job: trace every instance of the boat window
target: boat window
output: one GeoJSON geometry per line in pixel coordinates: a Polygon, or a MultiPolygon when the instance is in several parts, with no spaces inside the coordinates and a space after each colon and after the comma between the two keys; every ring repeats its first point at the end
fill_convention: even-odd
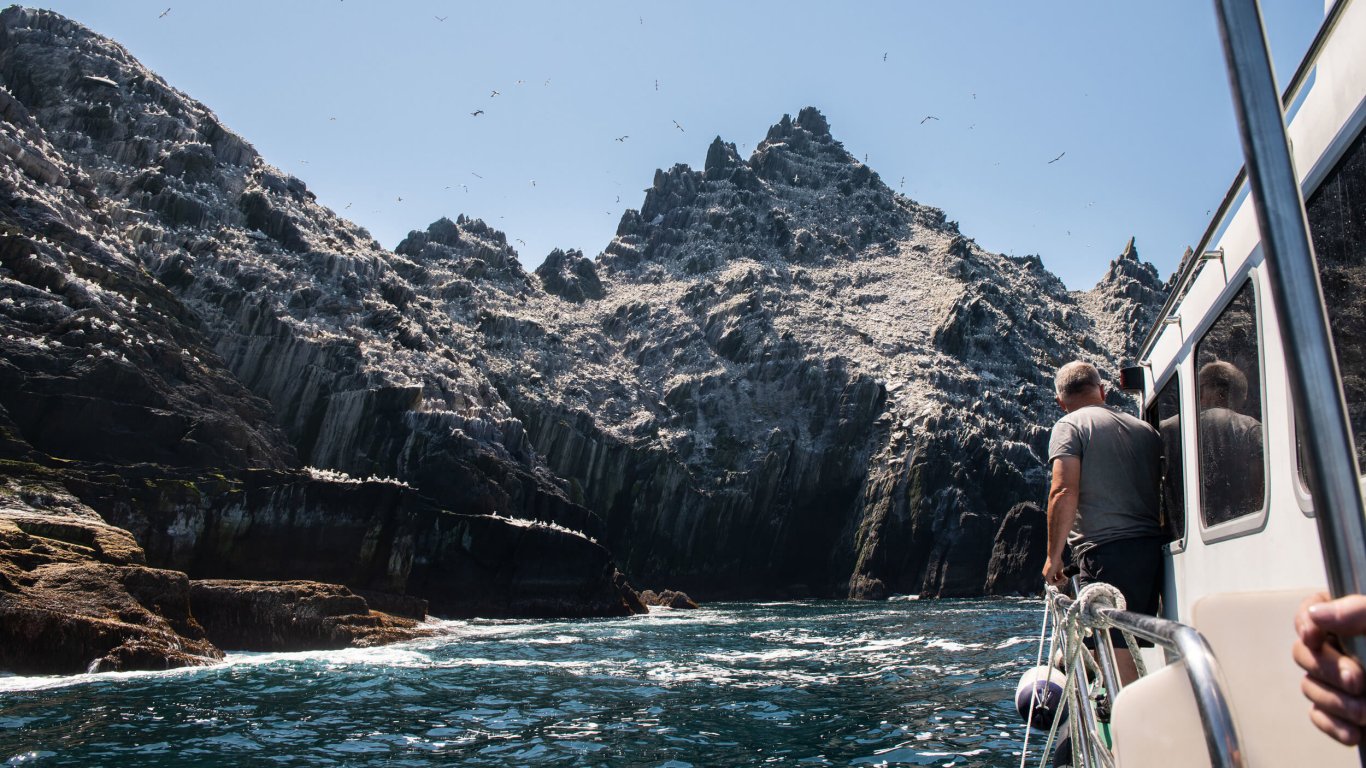
{"type": "Polygon", "coordinates": [[[1174,375],[1158,394],[1150,411],[1150,417],[1162,436],[1164,449],[1160,504],[1163,522],[1168,541],[1180,541],[1185,535],[1185,513],[1180,416],[1180,397],[1179,376],[1174,375]]]}
{"type": "Polygon", "coordinates": [[[1366,474],[1366,132],[1355,141],[1307,202],[1306,206],[1322,287],[1358,457],[1359,470],[1366,474]]]}
{"type": "Polygon", "coordinates": [[[1264,506],[1263,411],[1254,291],[1250,279],[1243,286],[1196,346],[1198,415],[1196,421],[1200,480],[1200,504],[1204,525],[1210,526],[1260,512],[1264,506]]]}

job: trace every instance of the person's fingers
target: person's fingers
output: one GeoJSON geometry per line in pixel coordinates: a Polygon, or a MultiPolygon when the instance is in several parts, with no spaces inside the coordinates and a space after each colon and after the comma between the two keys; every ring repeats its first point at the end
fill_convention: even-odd
{"type": "Polygon", "coordinates": [[[1344,654],[1330,643],[1321,644],[1316,652],[1299,641],[1292,645],[1292,658],[1312,678],[1347,695],[1360,696],[1366,692],[1366,673],[1357,661],[1344,654]]]}
{"type": "Polygon", "coordinates": [[[1311,708],[1309,715],[1315,726],[1334,739],[1347,746],[1356,746],[1361,741],[1361,728],[1327,714],[1316,708],[1311,708]]]}
{"type": "Polygon", "coordinates": [[[1296,612],[1294,619],[1295,629],[1302,643],[1311,650],[1316,652],[1322,644],[1326,635],[1310,617],[1308,610],[1310,606],[1330,600],[1330,596],[1325,592],[1318,592],[1303,601],[1296,612]]]}
{"type": "Polygon", "coordinates": [[[1320,711],[1352,725],[1359,726],[1366,724],[1366,700],[1359,696],[1349,694],[1306,675],[1301,682],[1301,689],[1306,698],[1320,711]]]}
{"type": "Polygon", "coordinates": [[[1325,602],[1312,603],[1306,607],[1306,612],[1313,623],[1320,629],[1326,632],[1342,635],[1366,634],[1366,595],[1357,594],[1325,602]]]}

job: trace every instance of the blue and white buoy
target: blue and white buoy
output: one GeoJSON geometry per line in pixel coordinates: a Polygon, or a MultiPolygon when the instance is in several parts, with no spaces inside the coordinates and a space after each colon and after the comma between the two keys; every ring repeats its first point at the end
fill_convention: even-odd
{"type": "Polygon", "coordinates": [[[1066,684],[1066,677],[1062,672],[1051,666],[1044,665],[1032,668],[1023,674],[1015,692],[1015,706],[1021,718],[1037,729],[1045,730],[1050,728],[1056,715],[1063,705],[1063,691],[1066,684]]]}

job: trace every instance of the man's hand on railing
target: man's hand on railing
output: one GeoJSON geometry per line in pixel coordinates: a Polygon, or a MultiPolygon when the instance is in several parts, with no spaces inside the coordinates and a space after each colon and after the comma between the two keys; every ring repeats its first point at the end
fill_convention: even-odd
{"type": "Polygon", "coordinates": [[[1043,569],[1042,575],[1046,585],[1056,586],[1060,586],[1064,584],[1066,580],[1063,573],[1064,567],[1064,562],[1061,556],[1055,557],[1050,555],[1047,559],[1043,569]]]}
{"type": "Polygon", "coordinates": [[[1337,741],[1350,746],[1361,742],[1366,719],[1366,672],[1358,661],[1344,654],[1336,639],[1366,633],[1366,595],[1351,595],[1332,601],[1327,593],[1319,593],[1303,601],[1295,617],[1295,626],[1298,637],[1293,649],[1294,659],[1307,673],[1300,687],[1312,705],[1310,716],[1315,725],[1337,741]]]}

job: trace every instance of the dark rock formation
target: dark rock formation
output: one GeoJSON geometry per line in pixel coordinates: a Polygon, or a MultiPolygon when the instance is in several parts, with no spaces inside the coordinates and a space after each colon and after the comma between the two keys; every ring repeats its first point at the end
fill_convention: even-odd
{"type": "MultiPolygon", "coordinates": [[[[702,597],[980,595],[1007,512],[1044,494],[1046,427],[1057,415],[1048,381],[1056,364],[1081,356],[1112,372],[1160,294],[1155,275],[1130,246],[1093,291],[1070,293],[1034,256],[1017,259],[984,251],[940,211],[896,194],[834,139],[828,121],[812,107],[782,118],[747,160],[718,137],[699,172],[682,165],[657,172],[639,211],[624,214],[617,235],[596,260],[557,251],[529,276],[505,236],[476,218],[441,219],[388,253],[362,229],[320,206],[302,181],[274,169],[203,107],[167,85],[116,45],[53,13],[10,8],[0,15],[0,454],[16,507],[50,516],[70,497],[138,537],[151,564],[205,579],[315,580],[342,584],[417,614],[424,599],[436,615],[622,615],[642,608],[626,579],[681,587],[702,597]]],[[[1027,564],[1002,558],[1000,584],[1027,564]]]]}
{"type": "MultiPolygon", "coordinates": [[[[303,183],[272,168],[209,112],[143,68],[118,46],[53,13],[12,7],[0,13],[0,354],[0,499],[20,511],[49,517],[77,508],[129,529],[147,546],[147,563],[204,578],[324,580],[365,590],[412,614],[428,599],[434,612],[465,615],[486,609],[498,615],[625,615],[636,599],[601,545],[602,526],[537,459],[518,421],[467,353],[474,323],[452,323],[446,301],[475,317],[482,292],[497,291],[510,300],[534,287],[501,236],[476,220],[440,221],[398,255],[383,250],[362,230],[319,206],[303,183]]],[[[31,580],[5,592],[11,611],[42,603],[52,581],[35,577],[20,559],[15,566],[31,580]]],[[[104,603],[120,599],[123,570],[80,565],[111,591],[104,603]]],[[[161,657],[125,653],[109,664],[164,664],[161,657]]],[[[198,642],[191,626],[177,635],[198,642]]]]}
{"type": "Polygon", "coordinates": [[[603,287],[593,262],[585,258],[580,250],[565,252],[556,248],[535,271],[545,292],[575,303],[580,303],[587,300],[596,300],[604,297],[603,287]]]}
{"type": "Polygon", "coordinates": [[[1152,265],[1139,259],[1133,237],[1118,258],[1112,261],[1107,272],[1091,291],[1074,294],[1083,310],[1087,312],[1095,324],[1097,334],[1103,346],[1114,354],[1118,362],[1125,365],[1136,364],[1136,356],[1147,333],[1151,328],[1170,288],[1165,285],[1152,265]]]}
{"type": "Polygon", "coordinates": [[[657,593],[652,590],[645,590],[640,593],[640,599],[645,605],[667,607],[677,609],[698,609],[698,604],[685,593],[672,590],[663,590],[657,593]]]}
{"type": "Polygon", "coordinates": [[[190,582],[190,605],[212,643],[226,650],[285,651],[363,647],[428,636],[434,630],[420,627],[416,621],[370,610],[365,599],[342,586],[306,581],[265,582],[259,581],[202,580],[190,582]]]}
{"type": "MultiPolygon", "coordinates": [[[[208,664],[222,657],[222,652],[208,641],[190,611],[189,582],[185,574],[147,567],[142,551],[127,533],[102,522],[92,514],[42,515],[7,507],[0,510],[0,669],[26,674],[69,674],[90,671],[144,670],[208,664]]],[[[67,499],[73,511],[79,508],[79,501],[67,499]]]]}
{"type": "Polygon", "coordinates": [[[640,210],[625,213],[616,238],[596,262],[606,298],[580,303],[537,291],[509,302],[490,290],[481,311],[482,367],[490,372],[549,468],[569,480],[570,495],[604,517],[606,542],[635,581],[674,584],[706,599],[804,596],[981,595],[994,539],[1011,507],[1044,497],[1047,428],[1058,415],[1050,385],[1055,366],[1076,357],[1092,360],[1113,376],[1122,339],[1112,332],[1159,300],[1152,271],[1130,246],[1093,292],[1072,293],[1033,256],[1016,259],[983,251],[939,211],[896,194],[834,139],[823,115],[809,108],[776,124],[747,161],[720,138],[711,144],[703,172],[680,166],[657,172],[640,210]]]}
{"type": "Polygon", "coordinates": [[[992,595],[1034,595],[1041,591],[1041,576],[1047,552],[1047,528],[1045,512],[1042,507],[1031,502],[1023,502],[1010,510],[1003,520],[993,542],[985,586],[986,593],[992,595]]]}

